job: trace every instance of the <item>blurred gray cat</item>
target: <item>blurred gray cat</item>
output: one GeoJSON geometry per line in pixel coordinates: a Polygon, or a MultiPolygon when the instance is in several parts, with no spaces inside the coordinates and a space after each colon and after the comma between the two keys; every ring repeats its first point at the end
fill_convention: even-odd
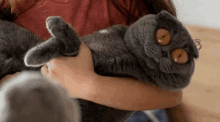
{"type": "Polygon", "coordinates": [[[66,90],[57,84],[53,83],[44,77],[38,72],[28,71],[30,72],[23,72],[17,76],[14,77],[3,83],[0,90],[0,122],[80,122],[80,110],[79,105],[77,100],[71,99],[66,90]]]}
{"type": "MultiPolygon", "coordinates": [[[[108,28],[80,38],[78,36],[71,26],[65,22],[59,17],[56,16],[50,17],[46,20],[47,29],[51,34],[51,38],[44,42],[32,33],[14,24],[1,21],[0,23],[4,23],[8,24],[7,29],[1,27],[0,30],[6,31],[0,34],[11,32],[14,36],[6,37],[6,33],[2,36],[7,39],[0,41],[0,54],[3,58],[0,59],[0,66],[2,67],[0,76],[2,77],[8,74],[23,70],[37,70],[43,65],[52,59],[59,56],[75,56],[78,54],[79,46],[82,40],[91,50],[96,74],[97,73],[106,76],[129,77],[134,77],[151,84],[156,85],[166,90],[179,90],[184,88],[189,84],[194,71],[195,65],[194,59],[198,58],[199,54],[196,44],[184,26],[179,21],[166,11],[163,11],[156,15],[146,15],[130,26],[118,25],[108,28]],[[22,62],[24,57],[25,64],[22,62]],[[10,30],[9,27],[15,28],[10,30]],[[35,67],[34,69],[28,67],[35,67]]],[[[78,99],[81,108],[82,116],[82,122],[124,122],[134,112],[115,109],[84,100],[78,99]]],[[[24,118],[23,122],[26,122],[25,117],[24,118]]]]}

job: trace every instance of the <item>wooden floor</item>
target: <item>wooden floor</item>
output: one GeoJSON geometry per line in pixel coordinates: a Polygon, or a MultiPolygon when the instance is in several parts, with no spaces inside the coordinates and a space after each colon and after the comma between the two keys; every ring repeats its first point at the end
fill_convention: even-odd
{"type": "MultiPolygon", "coordinates": [[[[185,110],[184,114],[185,120],[186,118],[188,122],[220,122],[220,30],[202,27],[198,26],[190,25],[186,25],[186,26],[188,30],[191,34],[194,39],[198,38],[202,40],[202,48],[200,51],[200,56],[199,58],[196,62],[196,68],[191,84],[187,88],[183,90],[183,101],[184,105],[183,105],[185,110]]],[[[178,116],[178,113],[175,114],[178,116]]]]}

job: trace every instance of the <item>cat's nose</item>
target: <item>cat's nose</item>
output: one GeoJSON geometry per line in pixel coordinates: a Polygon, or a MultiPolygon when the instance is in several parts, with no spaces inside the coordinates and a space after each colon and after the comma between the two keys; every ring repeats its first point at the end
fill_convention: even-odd
{"type": "Polygon", "coordinates": [[[166,51],[162,51],[161,50],[162,54],[160,58],[155,58],[154,60],[158,63],[159,63],[161,58],[164,57],[168,58],[166,57],[168,57],[168,53],[166,51]]]}
{"type": "Polygon", "coordinates": [[[168,57],[168,53],[164,51],[162,51],[162,57],[168,57]]]}

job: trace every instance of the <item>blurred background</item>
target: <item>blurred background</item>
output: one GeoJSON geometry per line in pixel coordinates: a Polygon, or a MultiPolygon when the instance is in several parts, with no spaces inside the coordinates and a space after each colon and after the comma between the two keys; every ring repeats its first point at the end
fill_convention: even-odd
{"type": "Polygon", "coordinates": [[[191,81],[191,83],[188,87],[183,90],[183,96],[182,103],[174,108],[173,108],[168,112],[173,118],[172,122],[220,122],[220,61],[220,0],[173,0],[176,7],[179,20],[183,22],[190,33],[194,39],[200,39],[202,42],[202,48],[199,52],[199,59],[195,61],[196,63],[195,71],[191,81]]]}
{"type": "Polygon", "coordinates": [[[178,17],[182,22],[190,24],[202,25],[202,26],[215,28],[220,29],[220,0],[173,0],[174,3],[177,9],[178,17]]]}

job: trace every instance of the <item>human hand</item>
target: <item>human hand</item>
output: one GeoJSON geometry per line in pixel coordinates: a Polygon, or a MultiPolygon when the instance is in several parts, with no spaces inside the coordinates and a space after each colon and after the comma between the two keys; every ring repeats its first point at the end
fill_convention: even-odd
{"type": "Polygon", "coordinates": [[[0,80],[0,84],[1,84],[7,80],[19,74],[19,72],[16,72],[18,73],[12,74],[7,75],[0,80]]]}
{"type": "Polygon", "coordinates": [[[49,62],[41,68],[41,73],[46,77],[54,82],[59,82],[59,83],[70,91],[70,94],[76,97],[84,97],[80,95],[85,95],[88,91],[89,93],[89,88],[91,88],[92,84],[91,84],[93,80],[92,79],[97,75],[94,71],[94,69],[91,52],[89,48],[82,42],[80,46],[79,53],[76,57],[60,57],[56,58],[49,62]]]}
{"type": "Polygon", "coordinates": [[[11,8],[11,13],[16,13],[17,14],[22,12],[28,9],[32,6],[38,1],[36,0],[30,0],[32,1],[28,0],[8,0],[4,2],[6,3],[7,5],[8,3],[11,8]]]}

